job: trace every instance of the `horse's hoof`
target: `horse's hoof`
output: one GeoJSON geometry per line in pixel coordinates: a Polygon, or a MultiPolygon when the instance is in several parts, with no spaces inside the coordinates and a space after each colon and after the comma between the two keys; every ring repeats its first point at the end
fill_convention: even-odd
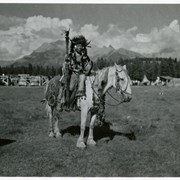
{"type": "Polygon", "coordinates": [[[54,133],[52,132],[50,132],[49,135],[49,137],[54,137],[54,133]]]}
{"type": "Polygon", "coordinates": [[[58,133],[55,134],[55,137],[58,138],[62,137],[62,134],[58,132],[58,133]]]}
{"type": "Polygon", "coordinates": [[[86,148],[86,146],[84,142],[77,142],[76,147],[81,148],[86,148]]]}
{"type": "Polygon", "coordinates": [[[87,139],[87,144],[91,146],[95,146],[96,144],[96,143],[93,139],[89,139],[88,141],[87,139]]]}

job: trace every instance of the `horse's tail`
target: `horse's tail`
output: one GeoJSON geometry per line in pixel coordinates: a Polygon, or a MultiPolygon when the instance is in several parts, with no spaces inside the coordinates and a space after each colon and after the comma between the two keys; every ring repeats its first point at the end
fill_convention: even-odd
{"type": "MultiPolygon", "coordinates": [[[[49,82],[46,82],[44,90],[44,94],[46,98],[46,96],[49,82]]],[[[43,105],[46,101],[47,103],[47,99],[45,98],[44,98],[40,101],[43,105]]]]}
{"type": "Polygon", "coordinates": [[[52,107],[51,107],[46,99],[42,99],[41,102],[43,105],[45,102],[45,109],[44,109],[47,117],[49,117],[49,116],[52,112],[52,107]]]}
{"type": "Polygon", "coordinates": [[[51,81],[47,81],[45,85],[44,94],[46,95],[48,89],[49,83],[51,81]]]}
{"type": "MultiPolygon", "coordinates": [[[[50,80],[46,80],[48,81],[44,82],[43,86],[44,84],[44,96],[46,97],[48,87],[49,83],[50,80]]],[[[47,99],[45,98],[44,98],[40,101],[43,105],[46,101],[47,103],[47,99]]]]}

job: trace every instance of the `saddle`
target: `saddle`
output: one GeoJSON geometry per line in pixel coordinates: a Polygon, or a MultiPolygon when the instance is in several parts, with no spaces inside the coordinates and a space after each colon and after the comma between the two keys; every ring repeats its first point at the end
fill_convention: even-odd
{"type": "Polygon", "coordinates": [[[45,98],[50,106],[54,107],[56,105],[56,101],[59,93],[59,89],[61,84],[59,80],[60,80],[61,76],[59,75],[57,76],[56,76],[49,81],[47,87],[45,94],[45,98]]]}
{"type": "MultiPolygon", "coordinates": [[[[46,93],[45,92],[45,97],[48,102],[48,103],[51,107],[55,107],[59,104],[62,106],[57,108],[61,111],[65,110],[67,106],[65,90],[65,85],[64,78],[59,75],[57,76],[56,76],[52,79],[49,81],[46,93]]],[[[76,104],[77,100],[76,95],[78,83],[78,76],[75,74],[74,73],[71,77],[70,82],[70,86],[69,93],[70,97],[69,101],[70,103],[69,105],[71,110],[76,110],[77,106],[76,104]]]]}

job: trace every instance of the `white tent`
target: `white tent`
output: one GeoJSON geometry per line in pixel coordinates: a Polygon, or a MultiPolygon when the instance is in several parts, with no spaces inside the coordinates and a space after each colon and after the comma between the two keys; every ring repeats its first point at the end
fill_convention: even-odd
{"type": "Polygon", "coordinates": [[[180,78],[175,78],[168,76],[160,76],[160,78],[165,84],[163,85],[166,85],[170,87],[180,87],[180,78]]]}
{"type": "Polygon", "coordinates": [[[171,81],[167,83],[168,86],[179,87],[180,87],[180,78],[173,78],[170,80],[171,81]]]}
{"type": "Polygon", "coordinates": [[[143,80],[141,82],[142,85],[150,85],[150,81],[148,79],[146,75],[144,75],[143,80]]]}

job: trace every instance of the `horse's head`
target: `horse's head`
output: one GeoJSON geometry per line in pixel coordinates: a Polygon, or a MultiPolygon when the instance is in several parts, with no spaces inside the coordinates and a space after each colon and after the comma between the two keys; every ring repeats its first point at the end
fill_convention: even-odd
{"type": "Polygon", "coordinates": [[[115,64],[113,68],[113,86],[116,90],[116,91],[122,95],[124,103],[125,102],[129,102],[132,98],[131,81],[131,80],[129,76],[125,65],[123,66],[122,66],[115,64]]]}

